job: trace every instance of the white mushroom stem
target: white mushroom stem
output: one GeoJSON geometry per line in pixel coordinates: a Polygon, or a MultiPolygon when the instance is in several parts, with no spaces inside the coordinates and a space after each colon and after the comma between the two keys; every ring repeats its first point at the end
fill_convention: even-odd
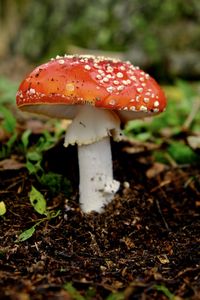
{"type": "Polygon", "coordinates": [[[111,111],[100,109],[90,106],[82,106],[77,115],[68,128],[66,133],[64,145],[67,147],[68,145],[77,143],[78,147],[79,171],[79,176],[80,180],[79,182],[80,206],[84,212],[92,212],[90,211],[102,212],[105,205],[109,203],[113,199],[115,194],[119,188],[119,182],[113,179],[113,175],[112,158],[110,142],[110,134],[116,139],[121,138],[120,121],[116,114],[111,111]]]}
{"type": "Polygon", "coordinates": [[[79,187],[80,191],[80,204],[81,208],[84,212],[88,212],[93,211],[102,212],[104,206],[110,202],[119,188],[119,182],[113,179],[113,174],[112,159],[110,143],[110,137],[106,137],[99,141],[89,145],[78,146],[79,169],[80,183],[79,187]]]}

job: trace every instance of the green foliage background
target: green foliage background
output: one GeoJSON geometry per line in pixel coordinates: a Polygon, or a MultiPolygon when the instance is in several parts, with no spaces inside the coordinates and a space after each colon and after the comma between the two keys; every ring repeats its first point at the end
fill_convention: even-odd
{"type": "MultiPolygon", "coordinates": [[[[165,45],[159,45],[159,39],[163,29],[180,20],[189,19],[194,22],[199,21],[200,15],[200,5],[198,0],[189,1],[175,0],[166,0],[162,1],[158,0],[148,0],[144,2],[137,0],[130,1],[112,0],[102,0],[98,1],[80,0],[69,1],[63,0],[53,1],[49,0],[41,1],[39,0],[30,1],[25,9],[22,18],[22,23],[27,25],[22,26],[16,41],[18,50],[31,57],[36,57],[41,54],[40,51],[46,52],[47,49],[65,50],[69,44],[76,44],[82,47],[91,48],[99,48],[109,50],[128,50],[133,43],[139,44],[145,49],[151,53],[156,54],[155,50],[162,46],[163,50],[165,45]]],[[[176,41],[176,47],[181,47],[183,43],[176,41]]],[[[196,42],[196,46],[200,49],[200,45],[196,42]]]]}
{"type": "Polygon", "coordinates": [[[88,49],[95,49],[122,53],[127,58],[141,66],[152,67],[154,72],[158,69],[161,77],[165,71],[178,75],[182,72],[185,76],[190,72],[195,76],[200,75],[200,66],[194,66],[200,53],[200,4],[199,0],[150,0],[143,1],[139,0],[101,0],[97,1],[83,0],[60,0],[56,1],[48,0],[0,0],[0,5],[1,11],[0,18],[5,30],[11,31],[10,27],[12,27],[8,44],[9,51],[15,54],[19,54],[34,62],[40,61],[55,55],[70,52],[72,46],[76,46],[88,49]],[[177,58],[177,52],[182,54],[177,58]],[[188,71],[188,65],[192,70],[188,71]],[[9,23],[16,23],[11,26],[9,23]]]}

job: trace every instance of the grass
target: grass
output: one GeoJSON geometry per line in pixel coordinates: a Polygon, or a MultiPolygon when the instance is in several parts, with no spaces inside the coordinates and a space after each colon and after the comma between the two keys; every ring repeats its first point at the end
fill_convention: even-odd
{"type": "Polygon", "coordinates": [[[164,88],[168,99],[168,104],[166,112],[160,115],[145,121],[143,120],[135,120],[128,123],[125,129],[125,134],[139,141],[145,142],[149,141],[160,145],[160,149],[154,152],[155,159],[161,162],[169,163],[167,157],[171,157],[177,164],[190,164],[199,162],[199,157],[192,148],[187,144],[187,136],[198,136],[200,131],[200,98],[198,94],[198,87],[195,87],[184,81],[180,80],[173,86],[164,88]]]}

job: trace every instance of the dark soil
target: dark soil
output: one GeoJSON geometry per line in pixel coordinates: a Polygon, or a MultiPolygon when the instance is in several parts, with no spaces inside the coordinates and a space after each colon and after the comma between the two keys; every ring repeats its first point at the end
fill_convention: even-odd
{"type": "Polygon", "coordinates": [[[81,212],[78,205],[78,174],[75,148],[64,149],[61,144],[50,150],[45,156],[44,166],[48,170],[60,172],[72,182],[73,190],[72,196],[67,199],[64,193],[52,197],[48,191],[40,188],[35,178],[30,176],[25,169],[14,171],[0,171],[0,199],[5,202],[8,210],[5,217],[0,219],[0,299],[34,300],[45,299],[55,299],[59,300],[74,299],[82,300],[81,296],[74,293],[74,297],[62,286],[69,282],[87,299],[105,299],[113,292],[124,291],[124,298],[111,298],[119,299],[200,299],[200,221],[199,217],[200,195],[200,174],[198,166],[191,166],[167,167],[156,175],[149,176],[148,170],[155,166],[151,153],[129,154],[123,151],[124,143],[113,144],[114,169],[115,178],[121,181],[121,189],[112,203],[108,206],[103,214],[92,213],[87,215],[81,212]],[[33,183],[45,196],[48,201],[48,207],[61,210],[60,215],[54,219],[41,223],[32,237],[26,241],[19,243],[17,239],[20,233],[33,225],[35,220],[41,218],[29,203],[28,194],[33,183]],[[85,296],[91,288],[95,289],[93,297],[85,296]],[[125,181],[130,182],[130,188],[122,186],[125,181]]]}

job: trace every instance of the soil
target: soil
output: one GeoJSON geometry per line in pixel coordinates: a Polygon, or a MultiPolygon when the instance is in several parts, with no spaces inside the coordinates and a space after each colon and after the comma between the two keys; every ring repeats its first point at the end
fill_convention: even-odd
{"type": "Polygon", "coordinates": [[[0,218],[0,299],[34,300],[47,299],[65,300],[70,299],[106,299],[111,293],[123,291],[124,296],[120,298],[120,293],[108,299],[115,299],[200,299],[200,221],[199,217],[200,197],[200,176],[199,167],[189,165],[157,168],[151,153],[147,151],[136,154],[132,154],[125,152],[125,143],[114,143],[112,147],[113,154],[115,178],[121,182],[121,189],[111,204],[107,206],[104,213],[100,214],[95,213],[85,214],[80,211],[78,204],[78,179],[77,156],[75,147],[64,148],[61,142],[45,154],[44,165],[46,170],[61,173],[71,181],[73,188],[73,193],[67,199],[64,193],[52,196],[49,191],[41,188],[35,178],[28,175],[27,169],[15,170],[0,170],[0,199],[6,203],[7,209],[6,217],[0,218]],[[50,209],[61,210],[60,216],[40,224],[31,238],[23,242],[17,242],[18,235],[26,229],[31,227],[40,217],[34,210],[29,201],[28,194],[32,184],[37,187],[45,195],[50,209]],[[65,285],[70,282],[79,293],[71,291],[65,285]]]}

